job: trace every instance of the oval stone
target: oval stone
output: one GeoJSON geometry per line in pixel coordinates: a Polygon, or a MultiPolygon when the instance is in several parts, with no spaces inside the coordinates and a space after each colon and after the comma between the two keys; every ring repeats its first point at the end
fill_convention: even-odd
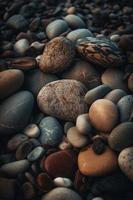
{"type": "Polygon", "coordinates": [[[85,24],[83,20],[78,16],[73,14],[70,14],[66,16],[65,15],[64,19],[72,29],[83,28],[85,27],[85,24]]]}
{"type": "Polygon", "coordinates": [[[29,139],[28,138],[26,135],[22,134],[17,134],[11,138],[8,142],[7,146],[10,151],[13,151],[17,149],[19,145],[29,139]]]}
{"type": "Polygon", "coordinates": [[[122,97],[126,95],[126,92],[124,90],[120,89],[115,89],[111,91],[103,98],[109,100],[116,104],[122,97]]]}
{"type": "Polygon", "coordinates": [[[76,122],[76,127],[80,133],[80,134],[84,135],[91,136],[92,128],[92,127],[89,120],[88,113],[87,114],[83,114],[78,116],[76,122]]]}
{"type": "Polygon", "coordinates": [[[75,121],[78,115],[82,114],[87,112],[87,105],[84,100],[84,98],[86,90],[85,86],[81,83],[77,81],[73,80],[58,80],[60,81],[55,81],[48,84],[41,89],[37,97],[38,105],[41,111],[49,115],[68,121],[75,121]]]}
{"type": "Polygon", "coordinates": [[[7,70],[0,72],[0,100],[2,100],[15,92],[22,86],[24,79],[24,75],[22,71],[20,70],[14,69],[11,69],[7,70]]]}
{"type": "Polygon", "coordinates": [[[78,39],[88,37],[93,37],[93,35],[90,30],[83,28],[79,28],[81,29],[77,29],[72,31],[68,33],[66,37],[70,40],[74,42],[76,42],[78,39]]]}
{"type": "Polygon", "coordinates": [[[77,48],[77,50],[81,56],[82,56],[87,60],[95,64],[105,67],[117,67],[125,62],[125,57],[121,51],[116,44],[111,41],[107,39],[100,39],[92,37],[87,37],[85,38],[79,39],[76,46],[77,48]]]}
{"type": "Polygon", "coordinates": [[[23,130],[27,124],[30,118],[33,107],[34,101],[33,95],[30,92],[26,91],[21,91],[11,96],[1,103],[0,108],[0,134],[11,134],[16,133],[23,130]]]}

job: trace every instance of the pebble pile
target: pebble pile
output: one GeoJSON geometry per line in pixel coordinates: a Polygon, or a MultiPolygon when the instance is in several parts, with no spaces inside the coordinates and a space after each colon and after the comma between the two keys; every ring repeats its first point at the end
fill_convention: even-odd
{"type": "Polygon", "coordinates": [[[133,14],[132,1],[86,0],[65,1],[43,0],[36,0],[4,1],[0,0],[0,23],[1,27],[0,34],[0,135],[0,200],[133,200],[133,194],[133,76],[133,14]]]}

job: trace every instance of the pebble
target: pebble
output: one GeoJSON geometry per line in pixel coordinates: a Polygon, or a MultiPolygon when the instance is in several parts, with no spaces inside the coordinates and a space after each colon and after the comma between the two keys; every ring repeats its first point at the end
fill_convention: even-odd
{"type": "Polygon", "coordinates": [[[44,43],[41,43],[37,41],[34,42],[29,46],[32,47],[39,51],[43,50],[45,45],[44,43]]]}
{"type": "Polygon", "coordinates": [[[60,81],[55,81],[48,84],[41,89],[38,95],[37,99],[38,105],[40,109],[43,113],[47,113],[49,115],[62,119],[66,121],[75,121],[78,115],[82,114],[87,112],[87,106],[84,100],[84,98],[86,90],[85,86],[81,83],[77,81],[73,80],[58,80],[60,81]]]}
{"type": "Polygon", "coordinates": [[[96,129],[105,133],[110,133],[111,130],[117,125],[119,116],[118,110],[116,105],[110,101],[105,99],[98,99],[100,100],[96,100],[91,106],[89,110],[89,118],[91,123],[96,129]]]}
{"type": "Polygon", "coordinates": [[[121,169],[126,176],[132,181],[133,181],[133,169],[132,171],[133,167],[133,147],[129,147],[127,148],[126,148],[120,152],[118,159],[118,162],[121,169]]]}
{"type": "Polygon", "coordinates": [[[56,20],[55,20],[48,24],[46,28],[46,33],[49,39],[52,39],[58,36],[67,31],[69,27],[68,26],[68,25],[64,20],[58,19],[56,20]]]}
{"type": "Polygon", "coordinates": [[[0,116],[0,134],[9,135],[14,134],[18,132],[23,130],[26,126],[28,122],[31,115],[32,110],[34,101],[33,95],[30,92],[26,91],[21,91],[11,96],[4,101],[0,104],[0,111],[1,109],[0,116]],[[8,112],[8,116],[7,114],[8,112]]]}
{"type": "Polygon", "coordinates": [[[69,129],[74,126],[74,123],[72,122],[66,122],[64,125],[64,133],[66,134],[69,129]]]}
{"type": "Polygon", "coordinates": [[[103,176],[108,174],[112,172],[117,169],[118,165],[117,159],[117,155],[108,147],[106,149],[103,154],[98,155],[94,152],[91,146],[85,149],[86,150],[81,150],[81,151],[78,156],[78,166],[80,171],[83,175],[90,176],[103,176]]]}
{"type": "Polygon", "coordinates": [[[8,69],[10,70],[5,70],[1,72],[0,73],[0,100],[2,100],[7,97],[11,95],[21,88],[22,85],[24,81],[24,75],[22,71],[21,70],[13,69],[8,69]]]}
{"type": "Polygon", "coordinates": [[[22,186],[21,191],[22,189],[22,193],[23,195],[25,200],[32,200],[35,196],[35,190],[33,186],[30,182],[25,182],[22,186]]]}
{"type": "Polygon", "coordinates": [[[100,75],[93,65],[92,65],[89,63],[82,60],[76,59],[78,60],[76,60],[72,63],[70,68],[68,68],[68,70],[62,74],[62,78],[65,79],[71,79],[79,81],[82,83],[89,89],[95,88],[97,86],[101,84],[100,75]]]}
{"type": "Polygon", "coordinates": [[[28,24],[27,20],[21,15],[17,14],[18,15],[14,15],[10,17],[7,21],[7,25],[12,28],[19,31],[22,30],[24,30],[28,24]]]}
{"type": "Polygon", "coordinates": [[[30,167],[29,161],[25,159],[26,160],[21,160],[12,162],[7,164],[2,165],[0,168],[0,173],[2,173],[6,176],[11,177],[15,177],[20,173],[22,173],[26,171],[27,169],[28,171],[29,165],[30,167]]]}
{"type": "Polygon", "coordinates": [[[45,152],[43,147],[39,146],[40,147],[37,147],[30,152],[27,156],[27,159],[31,162],[33,162],[39,159],[44,153],[45,152]]]}
{"type": "Polygon", "coordinates": [[[111,88],[107,85],[104,84],[100,85],[90,90],[86,93],[85,98],[86,103],[90,105],[97,100],[102,98],[103,97],[109,92],[111,91],[111,88]]]}
{"type": "Polygon", "coordinates": [[[59,200],[63,200],[61,199],[66,200],[70,199],[73,200],[82,200],[82,199],[79,195],[79,194],[72,190],[67,188],[61,187],[57,187],[59,188],[56,188],[52,190],[48,193],[46,195],[42,196],[42,199],[40,200],[52,200],[50,199],[59,200]]]}
{"type": "Polygon", "coordinates": [[[7,147],[10,151],[15,151],[21,143],[22,143],[28,140],[28,137],[26,135],[22,134],[17,134],[11,138],[8,142],[7,147]]]}
{"type": "Polygon", "coordinates": [[[123,150],[124,148],[129,147],[133,145],[133,133],[132,135],[133,129],[133,122],[124,122],[120,124],[113,129],[109,136],[108,140],[110,147],[114,150],[119,152],[123,150]]]}
{"type": "Polygon", "coordinates": [[[52,180],[49,176],[48,174],[44,173],[40,173],[37,177],[36,179],[37,185],[41,191],[48,192],[53,189],[54,185],[53,181],[52,180]]]}
{"type": "Polygon", "coordinates": [[[60,72],[68,68],[70,65],[75,55],[75,50],[74,46],[71,41],[63,37],[57,37],[53,39],[46,45],[46,46],[42,55],[41,58],[39,65],[40,69],[44,72],[55,73],[60,72]],[[61,56],[58,56],[59,55],[61,56]]]}
{"type": "Polygon", "coordinates": [[[82,134],[80,134],[80,133],[77,129],[76,127],[73,127],[69,129],[67,133],[67,137],[68,141],[72,144],[72,146],[76,148],[80,148],[84,147],[88,144],[89,140],[88,142],[88,137],[87,137],[82,134]]]}
{"type": "Polygon", "coordinates": [[[53,117],[46,117],[42,119],[39,125],[39,126],[41,133],[39,139],[42,145],[54,146],[58,145],[61,141],[63,136],[63,129],[61,125],[57,119],[53,117]]]}
{"type": "Polygon", "coordinates": [[[126,51],[133,51],[133,34],[129,35],[131,34],[126,34],[128,35],[122,35],[120,38],[119,44],[120,48],[121,48],[126,51]]]}
{"type": "Polygon", "coordinates": [[[66,38],[72,41],[75,42],[79,39],[87,37],[93,37],[93,33],[88,29],[82,28],[80,28],[69,32],[66,37],[68,37],[66,38]]]}
{"type": "Polygon", "coordinates": [[[76,126],[77,130],[81,133],[80,134],[89,136],[90,134],[91,136],[92,128],[92,127],[89,120],[88,113],[87,114],[83,114],[78,116],[76,120],[76,126]]]}
{"type": "Polygon", "coordinates": [[[68,188],[72,186],[73,183],[72,182],[70,179],[62,177],[58,177],[53,180],[53,181],[55,185],[55,186],[60,187],[68,187],[68,188]]]}
{"type": "Polygon", "coordinates": [[[36,138],[40,135],[40,131],[39,127],[35,124],[30,124],[23,130],[25,131],[23,131],[25,135],[31,138],[36,138]]]}
{"type": "Polygon", "coordinates": [[[24,56],[29,48],[30,47],[29,42],[27,39],[21,39],[17,41],[14,45],[14,50],[15,50],[17,54],[24,56]]]}
{"type": "Polygon", "coordinates": [[[105,200],[101,197],[95,197],[93,198],[91,199],[93,200],[105,200]]]}
{"type": "Polygon", "coordinates": [[[133,73],[131,73],[128,79],[128,88],[133,94],[133,73]]]}
{"type": "Polygon", "coordinates": [[[119,42],[120,40],[120,35],[116,34],[114,34],[110,36],[110,40],[112,40],[114,42],[119,42]]]}
{"type": "Polygon", "coordinates": [[[118,102],[122,97],[126,96],[126,92],[124,90],[120,89],[115,89],[113,90],[108,93],[107,92],[107,96],[106,94],[105,97],[103,98],[111,101],[115,104],[119,103],[118,102]]]}
{"type": "Polygon", "coordinates": [[[81,28],[85,28],[85,24],[83,20],[78,16],[73,14],[68,14],[68,15],[64,17],[64,19],[68,24],[70,28],[75,29],[81,28]]]}
{"type": "Polygon", "coordinates": [[[117,67],[121,65],[125,62],[125,57],[121,52],[117,45],[109,40],[105,39],[100,39],[92,37],[87,37],[85,38],[80,39],[77,41],[77,45],[76,45],[78,53],[82,56],[88,61],[94,63],[94,64],[102,66],[107,68],[108,67],[117,67]]]}
{"type": "Polygon", "coordinates": [[[68,13],[66,14],[74,14],[76,11],[76,7],[72,6],[68,8],[66,12],[68,13]]]}
{"type": "Polygon", "coordinates": [[[50,176],[55,178],[60,177],[70,178],[70,179],[75,176],[74,175],[76,171],[77,166],[76,157],[75,153],[69,150],[62,150],[64,151],[60,151],[53,153],[47,157],[45,161],[44,162],[43,166],[46,171],[50,176]]]}

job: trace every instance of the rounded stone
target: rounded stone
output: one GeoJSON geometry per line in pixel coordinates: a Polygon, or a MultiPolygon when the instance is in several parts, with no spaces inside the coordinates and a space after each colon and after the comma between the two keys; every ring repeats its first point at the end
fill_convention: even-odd
{"type": "Polygon", "coordinates": [[[132,93],[133,91],[133,73],[131,73],[128,79],[128,88],[132,93]]]}
{"type": "Polygon", "coordinates": [[[0,108],[1,112],[0,113],[0,134],[4,134],[7,135],[17,133],[25,128],[30,118],[33,107],[34,101],[33,95],[30,92],[26,91],[21,91],[11,96],[1,103],[0,108]]]}
{"type": "Polygon", "coordinates": [[[117,69],[108,69],[106,70],[105,70],[101,77],[102,83],[107,85],[112,89],[121,89],[126,91],[127,89],[125,82],[123,81],[124,75],[124,74],[121,70],[117,69]]]}
{"type": "Polygon", "coordinates": [[[76,127],[79,132],[84,135],[88,135],[87,136],[91,135],[92,127],[89,120],[88,113],[87,114],[83,114],[78,116],[76,120],[76,127]]]}
{"type": "Polygon", "coordinates": [[[125,62],[125,57],[121,51],[116,44],[109,40],[105,39],[100,39],[92,37],[87,37],[85,38],[79,39],[76,46],[77,48],[77,50],[81,56],[82,56],[87,60],[95,64],[105,67],[117,67],[125,62]]]}
{"type": "Polygon", "coordinates": [[[39,139],[42,145],[54,146],[58,145],[61,141],[63,137],[63,129],[61,125],[57,119],[53,117],[46,117],[42,119],[39,125],[39,126],[41,133],[39,139]]]}
{"type": "Polygon", "coordinates": [[[122,35],[120,38],[119,44],[120,48],[121,48],[126,51],[133,51],[133,35],[132,34],[128,34],[126,35],[122,35]]]}
{"type": "Polygon", "coordinates": [[[23,130],[25,131],[23,131],[25,135],[31,138],[36,138],[40,135],[40,131],[39,127],[35,124],[30,124],[23,130]]]}
{"type": "Polygon", "coordinates": [[[38,95],[37,99],[38,105],[41,111],[49,115],[62,119],[66,121],[75,121],[78,115],[85,113],[87,113],[88,109],[87,110],[87,105],[84,100],[84,98],[86,90],[85,86],[81,83],[77,81],[73,80],[58,80],[60,81],[55,81],[48,84],[41,89],[38,95]]]}
{"type": "Polygon", "coordinates": [[[72,185],[72,181],[70,179],[61,177],[56,177],[58,178],[55,178],[53,182],[54,182],[55,186],[60,187],[71,187],[72,185]]]}
{"type": "Polygon", "coordinates": [[[53,178],[60,177],[73,178],[77,168],[77,160],[76,156],[73,151],[67,150],[62,150],[64,151],[60,151],[53,153],[47,157],[45,161],[44,162],[44,166],[43,166],[46,171],[50,176],[55,177],[53,178]]]}
{"type": "Polygon", "coordinates": [[[26,135],[22,134],[17,134],[11,138],[8,142],[7,146],[10,151],[15,151],[21,143],[22,143],[28,140],[28,137],[26,135]]]}
{"type": "Polygon", "coordinates": [[[81,134],[80,133],[77,129],[76,127],[73,127],[69,129],[67,133],[67,138],[70,143],[75,147],[77,148],[81,148],[87,145],[89,141],[88,142],[88,137],[85,136],[81,134]]]}
{"type": "Polygon", "coordinates": [[[116,34],[114,34],[110,36],[110,39],[114,42],[119,42],[120,40],[120,35],[116,34]]]}
{"type": "Polygon", "coordinates": [[[110,147],[114,150],[119,152],[123,150],[124,148],[129,147],[133,145],[133,122],[125,122],[120,124],[114,128],[109,136],[108,140],[109,142],[110,147]]]}
{"type": "Polygon", "coordinates": [[[68,8],[66,12],[68,13],[66,14],[74,14],[76,11],[76,7],[72,6],[68,8]]]}
{"type": "Polygon", "coordinates": [[[93,198],[91,199],[93,200],[105,200],[101,197],[95,197],[93,198]]]}
{"type": "Polygon", "coordinates": [[[74,42],[75,42],[79,39],[87,37],[93,37],[93,36],[92,32],[88,29],[82,28],[78,29],[72,31],[68,33],[66,37],[70,40],[74,42]]]}
{"type": "Polygon", "coordinates": [[[0,100],[2,100],[12,94],[16,92],[22,85],[24,81],[24,75],[22,71],[20,70],[14,69],[10,69],[8,70],[7,70],[0,72],[0,100]]]}
{"type": "Polygon", "coordinates": [[[126,96],[126,92],[124,90],[120,89],[115,89],[111,91],[106,95],[105,95],[104,99],[110,100],[111,101],[115,104],[119,103],[118,102],[122,97],[126,96]]]}
{"type": "Polygon", "coordinates": [[[130,119],[131,114],[133,110],[133,96],[131,95],[127,95],[123,97],[118,101],[117,106],[119,110],[120,120],[121,124],[123,122],[129,121],[130,119]]]}
{"type": "Polygon", "coordinates": [[[48,191],[52,190],[54,185],[52,179],[47,175],[49,174],[44,173],[40,173],[37,177],[36,179],[37,185],[39,188],[40,189],[45,192],[50,192],[48,191]]]}
{"type": "Polygon", "coordinates": [[[83,150],[79,153],[78,160],[78,166],[81,173],[87,176],[103,176],[108,174],[112,172],[118,167],[117,156],[108,146],[106,149],[103,153],[99,155],[94,152],[91,146],[90,147],[84,150],[83,150]]]}
{"type": "Polygon", "coordinates": [[[89,89],[95,88],[97,86],[101,84],[100,75],[96,69],[91,64],[81,60],[77,59],[76,61],[71,64],[71,66],[67,71],[62,74],[62,78],[67,79],[71,79],[79,81],[82,83],[89,89]]]}
{"type": "Polygon", "coordinates": [[[72,29],[84,28],[85,26],[85,24],[83,20],[78,16],[73,14],[70,14],[66,16],[65,15],[64,19],[72,29]]]}
{"type": "Polygon", "coordinates": [[[74,123],[72,122],[66,122],[64,125],[64,133],[66,134],[68,130],[69,129],[74,126],[74,123]]]}
{"type": "Polygon", "coordinates": [[[68,199],[75,200],[82,200],[82,199],[79,195],[79,194],[72,190],[67,188],[59,187],[57,188],[56,188],[52,190],[48,193],[46,195],[42,196],[42,199],[40,200],[52,200],[50,199],[59,200],[63,200],[61,199],[66,200],[70,200],[68,199]]]}
{"type": "Polygon", "coordinates": [[[39,146],[37,147],[30,152],[27,157],[27,159],[31,162],[33,162],[39,159],[44,153],[45,152],[43,147],[39,146]]]}
{"type": "Polygon", "coordinates": [[[33,186],[30,182],[29,183],[28,181],[24,183],[21,188],[23,195],[26,200],[30,200],[34,198],[35,196],[35,190],[33,186]]]}
{"type": "Polygon", "coordinates": [[[57,37],[53,39],[46,45],[39,64],[40,69],[44,72],[46,72],[55,73],[60,72],[68,68],[70,65],[75,55],[75,49],[73,43],[69,40],[64,37],[57,37]]]}
{"type": "Polygon", "coordinates": [[[133,147],[129,147],[127,148],[126,148],[120,152],[118,159],[118,162],[121,169],[126,176],[132,181],[133,181],[133,169],[132,171],[133,167],[133,147]]]}
{"type": "Polygon", "coordinates": [[[16,161],[6,164],[2,165],[0,168],[0,173],[2,173],[7,176],[11,177],[15,177],[20,173],[25,172],[27,169],[28,171],[28,169],[30,165],[28,160],[19,160],[21,161],[16,161]]]}
{"type": "Polygon", "coordinates": [[[17,54],[21,55],[25,55],[26,51],[28,50],[30,46],[29,45],[29,41],[26,39],[21,39],[17,41],[14,45],[14,50],[15,50],[17,54]]]}
{"type": "Polygon", "coordinates": [[[103,97],[109,92],[111,91],[111,88],[108,86],[104,84],[99,86],[98,86],[88,91],[85,96],[85,101],[88,102],[86,103],[90,105],[95,101],[102,98],[103,97]]]}
{"type": "Polygon", "coordinates": [[[26,19],[21,15],[17,14],[18,15],[14,15],[10,17],[7,21],[7,25],[16,30],[21,30],[25,29],[25,28],[27,25],[28,24],[26,19]]]}
{"type": "Polygon", "coordinates": [[[105,99],[100,99],[96,101],[95,101],[91,106],[89,110],[89,117],[90,121],[95,128],[100,131],[109,133],[116,125],[118,123],[118,119],[119,115],[118,110],[116,105],[110,101],[105,99]]]}
{"type": "Polygon", "coordinates": [[[55,20],[47,25],[46,29],[46,33],[49,39],[52,39],[60,35],[68,30],[68,25],[64,20],[58,19],[59,20],[55,20]]]}

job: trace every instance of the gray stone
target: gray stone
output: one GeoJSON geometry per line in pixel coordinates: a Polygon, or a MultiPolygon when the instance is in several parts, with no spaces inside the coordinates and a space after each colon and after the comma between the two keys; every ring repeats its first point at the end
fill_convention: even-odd
{"type": "Polygon", "coordinates": [[[18,30],[22,30],[26,28],[24,27],[26,27],[28,23],[26,19],[21,15],[14,15],[10,17],[7,22],[7,25],[14,29],[18,30]]]}
{"type": "Polygon", "coordinates": [[[40,147],[37,147],[30,152],[27,157],[28,160],[32,162],[38,160],[43,154],[45,152],[43,147],[39,146],[40,147]]]}
{"type": "Polygon", "coordinates": [[[7,146],[10,151],[13,151],[17,149],[20,144],[29,139],[28,138],[26,135],[22,134],[17,134],[11,138],[8,142],[7,146]]]}

